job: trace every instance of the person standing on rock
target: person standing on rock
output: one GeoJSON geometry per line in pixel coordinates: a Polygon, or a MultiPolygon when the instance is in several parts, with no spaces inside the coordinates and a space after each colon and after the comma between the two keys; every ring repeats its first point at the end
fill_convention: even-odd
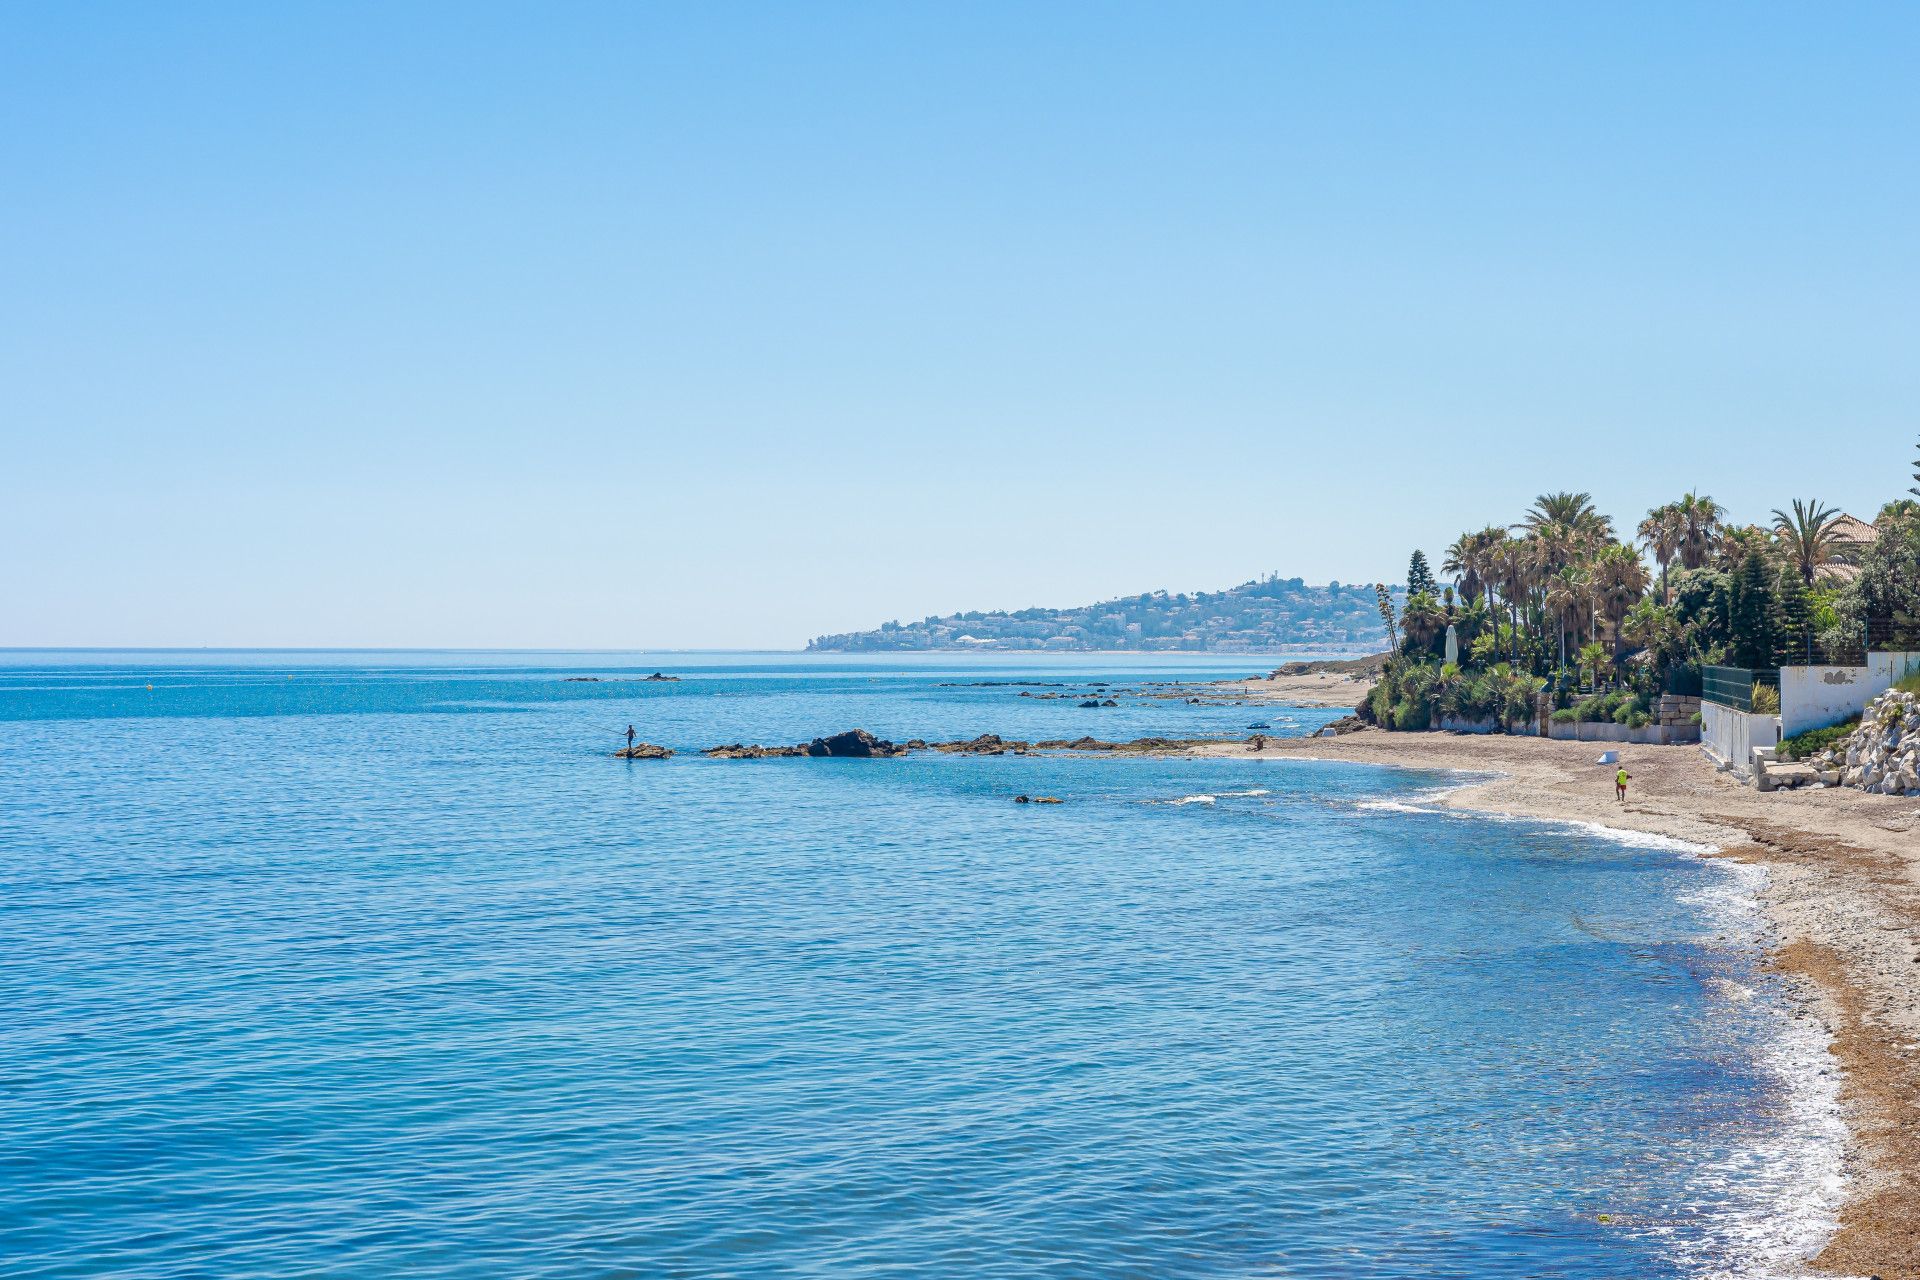
{"type": "Polygon", "coordinates": [[[1616,802],[1624,803],[1627,793],[1628,780],[1630,776],[1625,766],[1621,762],[1616,775],[1616,802]]]}
{"type": "Polygon", "coordinates": [[[630,724],[626,731],[627,750],[630,754],[633,749],[636,736],[636,731],[634,726],[630,724]]]}

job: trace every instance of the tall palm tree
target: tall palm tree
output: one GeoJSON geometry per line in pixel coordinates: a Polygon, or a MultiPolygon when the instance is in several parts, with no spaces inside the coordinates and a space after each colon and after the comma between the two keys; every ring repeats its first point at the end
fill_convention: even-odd
{"type": "Polygon", "coordinates": [[[1638,527],[1637,534],[1640,541],[1653,555],[1660,569],[1660,587],[1662,600],[1670,604],[1671,598],[1668,586],[1668,573],[1670,564],[1679,553],[1685,530],[1684,519],[1675,502],[1651,509],[1638,527]]]}
{"type": "Polygon", "coordinates": [[[1702,568],[1708,563],[1718,543],[1723,521],[1723,510],[1710,497],[1689,492],[1673,505],[1680,530],[1678,553],[1682,566],[1690,570],[1702,568]]]}
{"type": "Polygon", "coordinates": [[[1494,580],[1494,552],[1507,536],[1506,529],[1490,526],[1476,532],[1464,533],[1447,549],[1441,571],[1456,577],[1464,601],[1471,602],[1480,598],[1494,580]]]}
{"type": "Polygon", "coordinates": [[[1531,559],[1526,541],[1506,537],[1492,553],[1494,579],[1506,601],[1511,629],[1509,638],[1510,660],[1517,661],[1517,647],[1519,630],[1520,604],[1530,584],[1531,559]]]}
{"type": "Polygon", "coordinates": [[[1587,598],[1587,584],[1574,568],[1569,567],[1552,576],[1546,583],[1545,606],[1548,613],[1555,621],[1558,638],[1559,666],[1563,668],[1567,665],[1567,636],[1569,623],[1577,613],[1579,605],[1587,598]]]}
{"type": "Polygon", "coordinates": [[[1633,547],[1615,542],[1604,548],[1595,558],[1593,566],[1595,593],[1600,605],[1614,632],[1614,653],[1617,658],[1620,651],[1620,623],[1632,606],[1646,594],[1650,581],[1644,563],[1633,547]]]}
{"type": "Polygon", "coordinates": [[[1540,495],[1526,515],[1524,525],[1529,530],[1537,530],[1544,525],[1557,524],[1579,532],[1611,531],[1611,520],[1597,511],[1592,502],[1590,493],[1575,493],[1562,491],[1540,495]]]}
{"type": "Polygon", "coordinates": [[[1480,557],[1476,542],[1477,534],[1463,533],[1445,549],[1441,571],[1455,578],[1463,604],[1470,604],[1477,600],[1481,592],[1480,557]]]}
{"type": "Polygon", "coordinates": [[[1824,507],[1817,499],[1803,501],[1795,498],[1792,502],[1792,516],[1779,509],[1774,510],[1775,527],[1782,549],[1805,583],[1810,586],[1819,572],[1834,556],[1837,539],[1837,527],[1842,517],[1837,508],[1824,507]]]}

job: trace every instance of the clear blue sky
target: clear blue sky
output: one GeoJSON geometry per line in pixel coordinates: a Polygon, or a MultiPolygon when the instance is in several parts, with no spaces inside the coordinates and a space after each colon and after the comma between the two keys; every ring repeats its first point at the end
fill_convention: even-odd
{"type": "Polygon", "coordinates": [[[1904,487],[1920,418],[1920,7],[1852,5],[560,5],[10,4],[0,9],[0,539],[0,645],[799,646],[809,635],[954,609],[1076,603],[1137,590],[1217,588],[1272,569],[1314,580],[1400,578],[1413,545],[1435,553],[1463,527],[1513,519],[1538,490],[1586,488],[1620,518],[1698,486],[1749,520],[1802,495],[1870,514],[1904,487]]]}

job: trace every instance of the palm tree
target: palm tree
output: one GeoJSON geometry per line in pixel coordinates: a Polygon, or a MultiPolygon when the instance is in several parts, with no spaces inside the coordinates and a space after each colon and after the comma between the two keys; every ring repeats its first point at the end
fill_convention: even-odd
{"type": "Polygon", "coordinates": [[[1457,578],[1463,601],[1469,603],[1479,599],[1493,579],[1491,559],[1492,551],[1507,537],[1504,529],[1490,526],[1477,532],[1463,533],[1447,548],[1441,571],[1457,578]]]}
{"type": "Polygon", "coordinates": [[[1644,563],[1631,546],[1616,543],[1605,547],[1595,559],[1593,569],[1596,596],[1614,631],[1616,657],[1620,650],[1620,622],[1634,603],[1647,593],[1649,579],[1644,563]]]}
{"type": "Polygon", "coordinates": [[[1530,531],[1537,531],[1544,526],[1557,524],[1577,533],[1604,536],[1611,536],[1611,520],[1597,511],[1588,492],[1573,493],[1564,491],[1540,495],[1526,515],[1524,525],[1530,531]]]}
{"type": "Polygon", "coordinates": [[[1407,648],[1416,651],[1427,650],[1448,624],[1447,616],[1431,595],[1423,592],[1410,596],[1400,616],[1401,631],[1407,648]]]}
{"type": "Polygon", "coordinates": [[[1836,529],[1842,517],[1837,508],[1824,507],[1817,499],[1804,501],[1796,499],[1792,501],[1792,516],[1779,509],[1774,509],[1775,529],[1788,560],[1800,574],[1804,583],[1810,586],[1820,570],[1834,555],[1836,548],[1836,529]]]}
{"type": "Polygon", "coordinates": [[[1547,582],[1544,601],[1547,612],[1555,621],[1558,637],[1559,667],[1567,666],[1567,635],[1569,622],[1576,614],[1578,607],[1587,596],[1587,585],[1576,570],[1569,567],[1552,576],[1547,582]]]}
{"type": "Polygon", "coordinates": [[[1507,603],[1510,627],[1510,660],[1517,660],[1520,602],[1529,585],[1530,561],[1528,546],[1522,539],[1506,538],[1494,550],[1491,557],[1495,581],[1507,603]]]}
{"type": "Polygon", "coordinates": [[[1679,553],[1681,542],[1685,533],[1684,520],[1676,503],[1669,503],[1651,510],[1636,530],[1640,541],[1653,555],[1660,570],[1660,584],[1662,600],[1670,603],[1671,598],[1668,586],[1668,572],[1670,564],[1679,553]]]}
{"type": "Polygon", "coordinates": [[[1673,505],[1680,532],[1678,554],[1683,567],[1690,570],[1700,569],[1708,563],[1718,543],[1723,520],[1723,510],[1709,497],[1690,492],[1673,505]]]}

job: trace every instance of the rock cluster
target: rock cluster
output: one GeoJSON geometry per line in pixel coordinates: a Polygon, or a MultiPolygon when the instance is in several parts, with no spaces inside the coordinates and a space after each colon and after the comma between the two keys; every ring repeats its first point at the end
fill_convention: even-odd
{"type": "Polygon", "coordinates": [[[1178,751],[1197,746],[1218,744],[1221,740],[1212,738],[1178,739],[1147,737],[1124,742],[1105,741],[1088,736],[1078,738],[1029,741],[1004,739],[995,734],[983,734],[973,739],[936,742],[915,738],[899,744],[876,738],[865,730],[857,729],[791,746],[767,746],[736,743],[703,749],[702,754],[715,759],[744,759],[809,757],[893,757],[924,750],[953,754],[996,755],[1046,751],[1136,752],[1141,753],[1178,751]]]}
{"type": "Polygon", "coordinates": [[[615,752],[616,758],[633,759],[668,759],[675,753],[669,748],[650,743],[641,742],[615,752]]]}
{"type": "Polygon", "coordinates": [[[1865,710],[1859,729],[1845,742],[1818,753],[1811,762],[1823,781],[1889,795],[1920,795],[1920,696],[1893,690],[1877,697],[1865,710]]]}
{"type": "Polygon", "coordinates": [[[862,728],[813,739],[806,743],[792,746],[751,746],[738,743],[704,749],[702,754],[717,759],[809,757],[866,758],[900,756],[908,753],[909,747],[878,738],[862,728]]]}

